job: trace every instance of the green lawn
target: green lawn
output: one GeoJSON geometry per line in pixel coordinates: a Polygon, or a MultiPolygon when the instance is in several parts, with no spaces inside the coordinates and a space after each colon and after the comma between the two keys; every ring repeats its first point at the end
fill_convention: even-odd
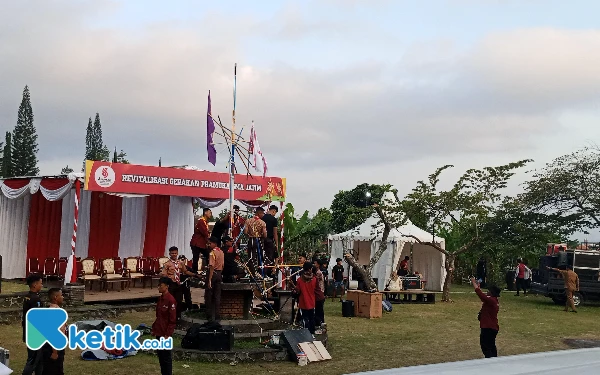
{"type": "MultiPolygon", "coordinates": [[[[393,312],[384,314],[382,319],[342,318],[340,302],[327,301],[326,306],[326,320],[328,324],[330,344],[329,350],[334,360],[309,365],[311,369],[328,374],[337,374],[421,364],[481,358],[478,339],[479,329],[476,317],[480,307],[480,301],[470,288],[454,287],[453,303],[437,303],[433,305],[394,305],[393,312]]],[[[500,323],[501,329],[497,342],[500,355],[508,355],[568,348],[561,342],[565,338],[600,338],[600,327],[597,323],[600,311],[600,307],[581,306],[578,314],[566,313],[547,298],[534,296],[515,297],[512,292],[503,292],[501,299],[500,323]]],[[[68,351],[65,367],[66,372],[80,375],[105,374],[122,374],[133,369],[139,374],[160,374],[157,358],[143,354],[117,361],[88,362],[80,360],[79,353],[68,351]]],[[[237,374],[276,373],[297,374],[306,373],[306,368],[302,368],[291,362],[281,362],[246,364],[237,364],[234,370],[231,364],[210,364],[174,362],[174,374],[206,373],[215,374],[231,374],[232,370],[237,374]]],[[[19,324],[8,326],[0,326],[0,346],[11,349],[11,366],[16,373],[20,373],[26,357],[25,345],[21,342],[21,328],[19,324]]],[[[153,312],[124,314],[118,321],[136,326],[140,323],[152,324],[153,312]]]]}
{"type": "Polygon", "coordinates": [[[29,290],[28,286],[25,282],[7,281],[2,281],[2,287],[1,294],[8,294],[20,292],[25,292],[29,290]]]}

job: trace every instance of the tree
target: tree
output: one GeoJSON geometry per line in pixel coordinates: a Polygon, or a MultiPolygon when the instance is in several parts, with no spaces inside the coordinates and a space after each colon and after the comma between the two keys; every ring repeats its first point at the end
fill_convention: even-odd
{"type": "MultiPolygon", "coordinates": [[[[457,256],[472,250],[480,239],[480,227],[489,221],[502,200],[502,196],[498,191],[506,187],[515,170],[527,164],[531,160],[523,160],[498,167],[486,167],[482,169],[471,169],[465,172],[458,180],[451,189],[444,191],[438,188],[439,179],[442,172],[453,166],[447,165],[439,168],[425,181],[419,181],[414,189],[405,198],[402,202],[398,201],[392,205],[388,202],[383,205],[374,207],[381,221],[384,225],[384,235],[392,228],[397,228],[404,224],[407,218],[411,220],[413,215],[423,213],[427,219],[424,229],[432,233],[432,241],[423,241],[414,235],[402,234],[418,243],[432,247],[445,255],[446,277],[444,281],[442,301],[450,301],[450,288],[457,256]],[[456,237],[461,242],[456,244],[454,249],[443,249],[434,239],[434,235],[440,235],[442,228],[457,230],[456,237]]],[[[383,242],[376,254],[380,256],[388,245],[383,242]]]]}
{"type": "Polygon", "coordinates": [[[549,214],[564,224],[570,227],[575,226],[582,230],[600,228],[600,186],[598,182],[600,178],[600,149],[587,147],[570,154],[557,158],[540,170],[533,171],[533,179],[525,183],[525,193],[522,198],[528,208],[533,212],[549,214]]]}
{"type": "Polygon", "coordinates": [[[390,187],[382,185],[372,185],[364,183],[356,186],[353,190],[347,191],[340,191],[335,195],[331,205],[332,225],[332,230],[337,233],[346,231],[354,228],[363,223],[372,213],[371,204],[379,202],[385,191],[390,187]]]}
{"type": "Polygon", "coordinates": [[[13,165],[12,158],[12,136],[10,132],[6,132],[4,149],[3,150],[3,155],[1,167],[0,171],[0,175],[6,178],[10,177],[14,177],[13,165]]]}
{"type": "Polygon", "coordinates": [[[34,125],[34,118],[32,109],[29,89],[26,85],[23,92],[22,102],[19,106],[17,124],[13,132],[12,147],[12,160],[13,174],[16,176],[35,176],[39,174],[39,169],[37,166],[37,151],[38,153],[37,134],[34,125]]]}
{"type": "Polygon", "coordinates": [[[311,216],[308,211],[304,211],[303,215],[298,218],[295,215],[294,207],[291,203],[287,203],[284,210],[284,217],[283,221],[285,242],[284,247],[284,255],[286,258],[298,256],[301,253],[307,253],[309,256],[326,250],[325,244],[328,235],[332,233],[331,217],[331,213],[328,209],[324,208],[319,209],[315,215],[311,216]]]}
{"type": "Polygon", "coordinates": [[[108,148],[104,143],[103,140],[101,124],[99,113],[97,113],[93,124],[91,118],[89,118],[86,130],[86,150],[84,164],[84,170],[85,168],[85,160],[100,161],[110,161],[110,152],[108,148]]]}
{"type": "Polygon", "coordinates": [[[116,150],[115,148],[116,159],[118,163],[126,164],[130,164],[130,163],[127,159],[127,154],[121,149],[119,153],[117,154],[116,155],[116,150]]]}
{"type": "Polygon", "coordinates": [[[73,171],[72,167],[71,169],[68,165],[62,169],[60,174],[63,175],[68,175],[68,174],[73,172],[73,171]]]}
{"type": "Polygon", "coordinates": [[[114,163],[118,163],[118,157],[116,147],[115,147],[114,151],[113,158],[112,162],[114,163]]]}

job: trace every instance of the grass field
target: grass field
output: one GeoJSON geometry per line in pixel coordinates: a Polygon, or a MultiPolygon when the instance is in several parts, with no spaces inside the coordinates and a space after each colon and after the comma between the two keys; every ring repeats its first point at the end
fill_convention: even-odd
{"type": "MultiPolygon", "coordinates": [[[[310,370],[328,374],[344,374],[362,371],[413,365],[481,358],[478,339],[479,329],[476,317],[481,303],[472,290],[464,287],[454,287],[452,296],[454,303],[437,303],[433,305],[395,305],[392,313],[384,313],[382,319],[342,318],[340,302],[326,301],[326,319],[329,331],[330,350],[333,360],[309,365],[310,370]]],[[[600,306],[581,306],[578,314],[566,313],[547,298],[534,296],[516,297],[510,292],[504,292],[501,298],[500,323],[500,332],[497,340],[499,355],[508,355],[568,348],[561,341],[566,338],[600,338],[600,306]]],[[[103,374],[122,374],[128,371],[149,375],[160,373],[157,358],[144,354],[116,361],[89,362],[81,360],[79,351],[67,351],[65,367],[66,373],[82,375],[103,374]]],[[[237,374],[276,373],[297,374],[306,373],[307,369],[290,362],[279,362],[231,365],[227,363],[215,364],[174,362],[174,374],[208,373],[213,374],[230,374],[233,370],[237,374]]],[[[11,368],[17,373],[21,372],[26,356],[26,348],[21,339],[20,323],[8,326],[0,326],[0,345],[11,350],[11,368]]],[[[153,312],[123,315],[118,321],[136,326],[140,323],[152,324],[153,312]]]]}

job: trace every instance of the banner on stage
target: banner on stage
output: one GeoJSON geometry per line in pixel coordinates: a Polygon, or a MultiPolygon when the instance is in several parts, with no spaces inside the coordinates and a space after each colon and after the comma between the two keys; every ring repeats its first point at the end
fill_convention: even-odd
{"type": "MultiPolygon", "coordinates": [[[[189,170],[177,168],[146,166],[86,160],[85,190],[98,192],[195,197],[207,199],[229,199],[229,173],[189,170]]],[[[236,200],[253,201],[285,201],[285,178],[273,177],[251,176],[235,174],[235,196],[236,200]]]]}

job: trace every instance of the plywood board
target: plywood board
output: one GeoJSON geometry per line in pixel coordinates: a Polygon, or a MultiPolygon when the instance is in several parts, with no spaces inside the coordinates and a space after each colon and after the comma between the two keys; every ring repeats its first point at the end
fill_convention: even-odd
{"type": "Polygon", "coordinates": [[[313,343],[316,348],[319,352],[321,356],[324,360],[328,360],[332,359],[332,358],[325,347],[321,341],[314,341],[313,343]]]}
{"type": "Polygon", "coordinates": [[[309,362],[315,362],[332,359],[332,358],[324,346],[321,341],[315,341],[313,342],[307,342],[299,344],[300,349],[305,353],[309,362]]]}

